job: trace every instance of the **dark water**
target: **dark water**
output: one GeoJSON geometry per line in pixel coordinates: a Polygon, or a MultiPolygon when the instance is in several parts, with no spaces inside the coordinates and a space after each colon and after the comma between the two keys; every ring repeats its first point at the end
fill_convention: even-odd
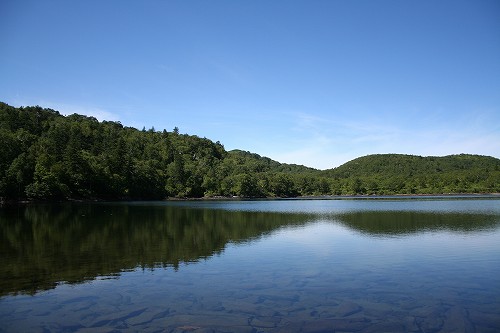
{"type": "Polygon", "coordinates": [[[500,332],[500,200],[496,198],[414,198],[408,199],[155,202],[139,203],[32,205],[0,208],[0,332],[500,332]]]}

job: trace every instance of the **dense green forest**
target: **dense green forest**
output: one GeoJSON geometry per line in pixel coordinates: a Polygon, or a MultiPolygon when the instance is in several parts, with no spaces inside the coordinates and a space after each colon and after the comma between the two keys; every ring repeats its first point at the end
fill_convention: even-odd
{"type": "Polygon", "coordinates": [[[485,156],[463,154],[440,157],[426,157],[396,154],[380,154],[367,156],[358,158],[344,164],[335,169],[323,171],[322,175],[334,180],[333,184],[334,194],[356,193],[361,194],[432,194],[455,193],[500,193],[500,160],[496,158],[485,156]]]}
{"type": "Polygon", "coordinates": [[[486,193],[500,193],[500,160],[492,157],[473,155],[457,155],[442,157],[426,157],[392,154],[361,157],[334,169],[322,171],[299,165],[280,163],[259,155],[239,150],[226,151],[221,143],[191,135],[179,133],[179,129],[157,131],[153,128],[140,130],[111,121],[99,122],[96,118],[74,114],[66,117],[53,110],[37,106],[16,108],[0,102],[0,199],[5,200],[38,199],[58,200],[71,199],[162,199],[168,197],[191,198],[224,196],[255,197],[289,197],[315,195],[390,194],[486,193]]]}

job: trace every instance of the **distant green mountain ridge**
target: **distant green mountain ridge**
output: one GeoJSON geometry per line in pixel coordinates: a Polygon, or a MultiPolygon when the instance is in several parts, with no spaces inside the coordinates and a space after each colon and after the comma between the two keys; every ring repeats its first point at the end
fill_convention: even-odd
{"type": "Polygon", "coordinates": [[[186,134],[180,134],[177,126],[172,131],[140,130],[112,121],[99,121],[95,118],[76,114],[65,116],[56,111],[38,106],[16,108],[0,102],[0,201],[81,199],[86,200],[155,200],[169,197],[186,198],[217,197],[283,197],[336,195],[478,193],[500,193],[500,160],[493,157],[474,155],[454,155],[442,157],[426,157],[393,154],[371,155],[358,158],[333,169],[321,171],[301,165],[281,163],[248,151],[238,150],[226,151],[222,143],[186,134]]]}
{"type": "Polygon", "coordinates": [[[388,175],[403,174],[407,176],[412,176],[418,174],[426,174],[436,172],[447,172],[459,170],[469,170],[473,169],[490,170],[498,170],[500,160],[496,158],[487,156],[464,154],[439,157],[433,156],[425,157],[412,155],[396,154],[374,154],[357,158],[346,163],[336,168],[325,171],[332,176],[341,177],[373,175],[382,173],[388,175]]]}
{"type": "Polygon", "coordinates": [[[297,173],[317,173],[319,170],[309,167],[301,165],[281,163],[273,160],[267,157],[263,157],[257,154],[246,151],[236,149],[228,152],[231,157],[240,165],[245,167],[246,171],[251,172],[257,172],[272,171],[276,172],[297,173]]]}
{"type": "Polygon", "coordinates": [[[342,193],[348,191],[346,187],[351,187],[351,192],[361,194],[396,194],[400,193],[409,194],[458,193],[491,193],[499,191],[500,177],[500,160],[494,157],[468,154],[451,155],[442,157],[431,156],[427,157],[399,154],[375,154],[357,158],[333,169],[322,171],[321,175],[333,179],[338,183],[342,193]]]}

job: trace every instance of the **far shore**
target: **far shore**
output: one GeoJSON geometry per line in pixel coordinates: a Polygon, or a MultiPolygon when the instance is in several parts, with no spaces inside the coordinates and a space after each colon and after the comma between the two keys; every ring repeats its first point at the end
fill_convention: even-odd
{"type": "Polygon", "coordinates": [[[437,194],[368,194],[346,195],[318,195],[290,197],[254,197],[226,196],[201,197],[197,198],[184,198],[170,197],[162,199],[136,199],[132,198],[110,199],[77,199],[55,200],[32,200],[28,199],[18,200],[4,200],[0,197],[0,206],[7,205],[29,204],[42,203],[48,204],[57,203],[87,203],[110,202],[129,202],[134,201],[138,202],[177,201],[226,201],[267,200],[331,200],[354,199],[373,199],[377,200],[390,199],[396,199],[449,198],[500,198],[500,193],[439,193],[437,194]]]}

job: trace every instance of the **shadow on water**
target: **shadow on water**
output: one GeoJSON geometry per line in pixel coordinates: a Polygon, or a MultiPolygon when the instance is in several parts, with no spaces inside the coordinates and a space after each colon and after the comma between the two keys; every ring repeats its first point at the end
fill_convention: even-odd
{"type": "MultiPolygon", "coordinates": [[[[249,242],[281,228],[299,226],[318,220],[324,220],[324,215],[300,213],[233,211],[208,208],[193,208],[188,206],[107,204],[52,204],[0,208],[0,255],[2,262],[0,269],[0,296],[22,293],[31,294],[56,287],[60,283],[79,283],[94,279],[99,276],[117,276],[123,271],[139,268],[152,269],[159,267],[178,269],[180,264],[199,261],[223,252],[228,243],[240,243],[249,242]]],[[[454,232],[472,232],[497,228],[500,222],[497,215],[459,213],[436,213],[409,211],[354,211],[327,216],[332,223],[339,223],[351,229],[369,235],[403,235],[430,230],[446,230],[454,232]]]]}

